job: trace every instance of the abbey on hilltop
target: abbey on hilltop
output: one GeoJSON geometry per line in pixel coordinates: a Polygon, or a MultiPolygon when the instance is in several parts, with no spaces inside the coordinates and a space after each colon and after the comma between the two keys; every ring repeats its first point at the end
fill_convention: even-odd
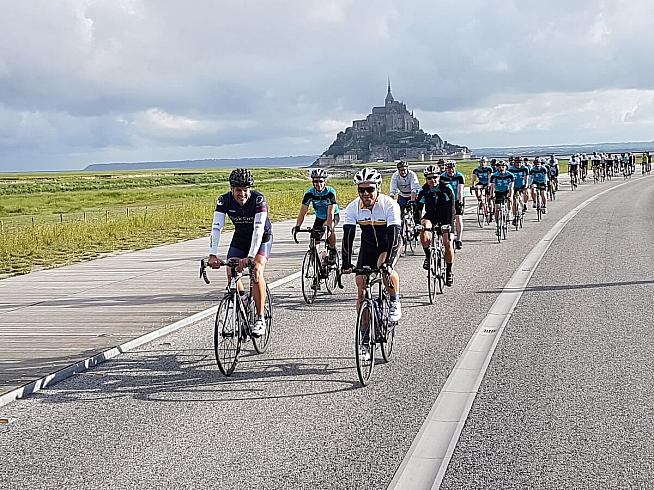
{"type": "Polygon", "coordinates": [[[371,113],[364,119],[353,121],[353,125],[338,133],[336,139],[324,153],[314,162],[314,166],[324,166],[383,160],[390,161],[397,159],[428,161],[437,160],[445,155],[467,157],[471,151],[465,146],[453,145],[443,140],[436,134],[431,135],[420,129],[419,121],[407,108],[405,103],[395,100],[391,92],[390,78],[384,106],[373,107],[371,113]]]}

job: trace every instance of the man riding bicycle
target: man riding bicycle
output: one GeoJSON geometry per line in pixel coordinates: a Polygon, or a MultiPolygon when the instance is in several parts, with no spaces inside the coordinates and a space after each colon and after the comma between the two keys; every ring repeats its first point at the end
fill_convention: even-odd
{"type": "MultiPolygon", "coordinates": [[[[218,268],[222,263],[217,254],[221,233],[225,223],[225,216],[228,215],[234,226],[234,233],[227,254],[227,259],[239,258],[239,272],[251,265],[255,282],[253,293],[256,309],[255,321],[252,330],[252,335],[258,337],[264,335],[266,326],[263,317],[266,295],[266,285],[264,275],[265,267],[271,252],[273,239],[271,223],[268,216],[268,206],[264,195],[252,189],[255,182],[251,172],[244,168],[237,168],[229,175],[230,191],[219,197],[215,208],[210,243],[210,249],[208,263],[209,267],[218,268]]],[[[228,282],[231,278],[229,268],[227,272],[228,282]]],[[[239,280],[238,289],[242,291],[243,287],[239,280]]]]}
{"type": "Polygon", "coordinates": [[[450,236],[450,232],[443,232],[440,227],[446,225],[453,229],[456,210],[456,198],[450,186],[443,182],[438,168],[432,164],[425,168],[424,173],[426,181],[418,196],[415,220],[431,231],[422,230],[420,238],[425,255],[425,260],[422,267],[428,271],[430,264],[430,253],[431,233],[435,232],[442,237],[445,250],[446,275],[445,284],[452,287],[454,278],[452,270],[454,255],[454,249],[450,236]],[[424,206],[425,213],[421,220],[421,213],[424,206]]]}
{"type": "MultiPolygon", "coordinates": [[[[501,206],[507,201],[511,203],[513,196],[514,183],[515,179],[514,175],[507,171],[507,163],[502,159],[498,164],[498,171],[491,176],[491,195],[494,196],[495,206],[495,214],[496,224],[499,220],[499,214],[501,211],[501,206]]],[[[500,233],[499,228],[497,233],[500,233]]]]}
{"type": "Polygon", "coordinates": [[[479,161],[479,166],[473,169],[471,189],[475,192],[478,202],[483,200],[485,208],[490,210],[489,195],[489,191],[490,177],[493,173],[493,169],[488,164],[486,157],[482,156],[479,161]]]}
{"type": "Polygon", "coordinates": [[[420,189],[420,184],[417,176],[415,172],[409,169],[409,164],[405,161],[401,161],[397,163],[397,169],[391,177],[390,190],[389,194],[391,198],[396,199],[403,213],[408,208],[410,208],[409,204],[415,202],[417,194],[420,189]]]}
{"type": "Polygon", "coordinates": [[[465,183],[465,179],[464,175],[456,170],[456,164],[454,160],[448,160],[445,164],[446,171],[441,174],[441,181],[444,182],[450,186],[455,196],[455,205],[456,217],[455,222],[456,230],[456,236],[454,243],[456,249],[462,249],[463,215],[463,190],[465,183]]]}
{"type": "Polygon", "coordinates": [[[328,259],[331,264],[336,263],[336,240],[335,227],[339,221],[339,208],[336,199],[336,191],[333,187],[325,185],[328,175],[325,169],[318,168],[311,171],[310,176],[312,180],[312,187],[305,192],[295,226],[293,230],[294,231],[300,228],[308,211],[310,203],[314,208],[316,217],[312,229],[320,233],[321,238],[324,226],[331,231],[327,240],[329,254],[328,259]]]}
{"type": "MultiPolygon", "coordinates": [[[[376,169],[364,168],[356,173],[353,180],[357,187],[359,197],[352,201],[345,209],[342,246],[343,274],[351,273],[354,267],[352,263],[353,247],[357,223],[361,230],[361,244],[357,261],[357,269],[366,266],[387,270],[390,281],[386,285],[390,298],[389,319],[393,322],[400,321],[401,315],[399,274],[394,269],[401,244],[401,212],[397,202],[381,192],[382,176],[376,169]]],[[[358,274],[356,278],[357,290],[357,310],[363,296],[365,283],[364,277],[358,274]]]]}
{"type": "Polygon", "coordinates": [[[548,178],[551,185],[552,185],[555,192],[558,190],[558,178],[560,169],[558,159],[557,160],[552,153],[549,158],[547,166],[548,166],[548,178]]]}
{"type": "Polygon", "coordinates": [[[568,173],[572,182],[573,178],[575,182],[578,182],[579,175],[580,161],[578,154],[573,154],[569,160],[568,169],[568,173]]]}
{"type": "Polygon", "coordinates": [[[521,206],[521,211],[526,213],[528,199],[527,190],[526,192],[529,174],[529,167],[525,165],[522,159],[518,158],[508,169],[508,172],[514,175],[514,192],[512,209],[514,217],[514,226],[518,217],[519,206],[521,206]]]}
{"type": "Polygon", "coordinates": [[[536,192],[540,192],[542,205],[542,210],[543,214],[547,214],[547,191],[546,193],[548,182],[548,171],[546,167],[542,165],[539,157],[535,157],[533,164],[530,170],[530,179],[529,184],[532,190],[533,208],[536,208],[536,204],[537,200],[536,196],[536,192]]]}

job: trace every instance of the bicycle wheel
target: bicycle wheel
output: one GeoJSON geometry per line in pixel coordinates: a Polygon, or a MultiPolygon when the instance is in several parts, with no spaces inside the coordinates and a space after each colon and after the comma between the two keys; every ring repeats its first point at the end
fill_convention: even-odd
{"type": "Polygon", "coordinates": [[[443,248],[440,246],[437,250],[437,261],[436,259],[437,272],[438,286],[440,294],[444,294],[443,293],[445,282],[446,268],[443,248]]]}
{"type": "Polygon", "coordinates": [[[430,253],[429,267],[427,270],[428,294],[430,304],[434,304],[434,298],[436,293],[437,281],[437,275],[438,271],[436,261],[436,249],[432,247],[430,253]]]}
{"type": "Polygon", "coordinates": [[[316,253],[312,250],[308,250],[304,257],[302,265],[302,291],[304,299],[307,304],[310,304],[314,302],[320,280],[317,272],[316,253]]]}
{"type": "Polygon", "coordinates": [[[496,224],[496,236],[498,243],[501,243],[501,233],[502,227],[503,213],[499,211],[496,224]]]}
{"type": "Polygon", "coordinates": [[[357,317],[357,321],[355,333],[355,354],[357,373],[360,381],[363,386],[367,385],[371,377],[374,366],[375,345],[374,338],[375,311],[371,300],[366,299],[361,302],[360,310],[357,317]]]}
{"type": "Polygon", "coordinates": [[[214,348],[217,364],[222,374],[229,377],[234,371],[240,351],[241,345],[240,325],[237,316],[236,307],[236,299],[233,293],[229,293],[224,296],[219,305],[215,320],[214,337],[214,348]]]}
{"type": "Polygon", "coordinates": [[[479,201],[477,208],[477,218],[478,224],[480,228],[483,228],[486,220],[484,213],[483,205],[481,201],[479,201]]]}
{"type": "Polygon", "coordinates": [[[382,302],[382,323],[381,328],[383,332],[383,338],[380,344],[382,356],[385,362],[389,362],[393,349],[394,343],[395,323],[389,321],[390,301],[387,294],[384,294],[382,302]]]}
{"type": "Polygon", "coordinates": [[[340,259],[337,252],[336,255],[336,259],[334,264],[328,265],[328,272],[327,277],[325,281],[326,288],[329,294],[333,294],[338,286],[338,282],[340,270],[340,259]]]}
{"type": "Polygon", "coordinates": [[[264,310],[264,319],[266,326],[265,334],[259,337],[252,337],[253,345],[257,353],[262,354],[268,349],[272,337],[273,327],[273,303],[272,296],[268,287],[266,284],[266,300],[264,310]]]}
{"type": "Polygon", "coordinates": [[[502,239],[506,241],[508,230],[509,214],[505,209],[504,211],[502,231],[502,239]]]}

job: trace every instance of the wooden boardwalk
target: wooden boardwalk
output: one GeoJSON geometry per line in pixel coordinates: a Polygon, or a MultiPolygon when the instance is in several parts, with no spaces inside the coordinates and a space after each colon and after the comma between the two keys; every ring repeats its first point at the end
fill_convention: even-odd
{"type": "MultiPolygon", "coordinates": [[[[208,237],[140,251],[120,254],[96,260],[0,280],[0,395],[75,362],[169,324],[214,305],[216,297],[225,285],[223,272],[211,274],[212,283],[208,286],[198,277],[199,260],[207,255],[209,241],[208,237]]],[[[273,224],[274,242],[272,259],[267,270],[267,280],[273,281],[299,270],[302,256],[306,250],[306,240],[300,246],[294,243],[291,236],[292,220],[273,224]]],[[[223,258],[232,233],[223,233],[220,252],[223,258]]]]}

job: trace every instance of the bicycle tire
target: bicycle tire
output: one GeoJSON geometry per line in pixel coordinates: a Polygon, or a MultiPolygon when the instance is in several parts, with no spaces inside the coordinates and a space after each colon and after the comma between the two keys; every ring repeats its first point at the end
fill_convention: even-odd
{"type": "Polygon", "coordinates": [[[434,300],[436,292],[437,275],[436,260],[436,250],[433,248],[431,248],[429,264],[429,267],[427,271],[428,287],[428,295],[430,304],[434,304],[434,300]]]}
{"type": "Polygon", "coordinates": [[[266,326],[265,334],[259,337],[252,337],[253,345],[255,350],[258,354],[262,354],[267,351],[268,347],[269,347],[273,332],[273,299],[268,285],[266,283],[266,300],[264,310],[264,319],[266,326]]]}
{"type": "Polygon", "coordinates": [[[438,286],[440,294],[443,294],[445,284],[445,280],[446,268],[444,254],[442,247],[437,248],[437,260],[436,262],[438,274],[437,275],[438,282],[438,286]]]}
{"type": "Polygon", "coordinates": [[[237,317],[237,312],[236,299],[233,293],[229,293],[224,296],[219,305],[216,315],[214,327],[214,350],[217,364],[222,374],[229,377],[233,372],[236,366],[241,347],[242,338],[241,331],[241,327],[237,317]]]}
{"type": "Polygon", "coordinates": [[[306,252],[302,264],[301,279],[303,297],[307,304],[311,304],[314,302],[317,292],[317,286],[320,280],[317,272],[316,255],[314,251],[310,249],[306,252]]]}
{"type": "Polygon", "coordinates": [[[334,264],[328,266],[329,268],[327,277],[325,281],[326,288],[329,294],[334,294],[334,292],[338,286],[339,275],[340,267],[340,258],[336,252],[336,260],[334,264]]]}
{"type": "Polygon", "coordinates": [[[501,231],[502,227],[503,213],[500,211],[498,214],[496,225],[496,236],[498,243],[501,243],[501,231]]]}
{"type": "Polygon", "coordinates": [[[478,204],[477,209],[477,218],[478,224],[480,228],[483,228],[486,220],[486,218],[484,214],[483,205],[480,200],[478,204]]]}
{"type": "Polygon", "coordinates": [[[387,294],[384,293],[382,301],[382,320],[383,338],[380,346],[383,359],[387,364],[390,360],[394,345],[395,323],[390,322],[389,318],[390,306],[390,301],[387,294]]]}
{"type": "Polygon", "coordinates": [[[355,355],[358,378],[362,386],[367,386],[371,378],[374,366],[375,345],[374,341],[375,321],[375,312],[371,299],[364,299],[361,303],[359,312],[357,316],[357,321],[354,338],[355,342],[355,355]],[[366,348],[370,359],[364,359],[360,353],[362,348],[366,348]]]}

